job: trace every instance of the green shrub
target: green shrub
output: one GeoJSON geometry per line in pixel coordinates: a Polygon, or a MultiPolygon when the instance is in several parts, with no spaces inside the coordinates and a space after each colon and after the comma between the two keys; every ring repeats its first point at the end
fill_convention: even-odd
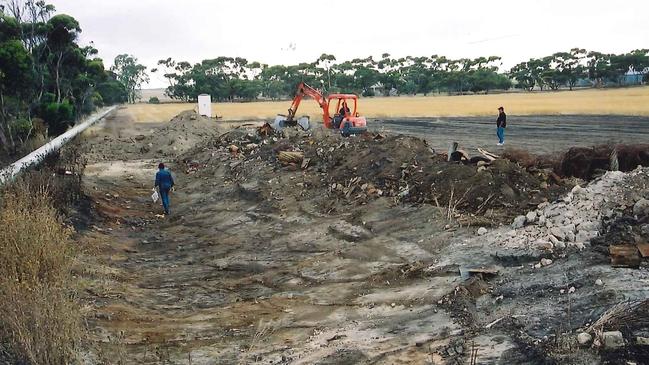
{"type": "Polygon", "coordinates": [[[97,92],[100,94],[105,105],[111,105],[116,104],[123,103],[127,101],[127,92],[123,84],[115,80],[110,80],[105,82],[98,84],[97,87],[97,92]]]}
{"type": "Polygon", "coordinates": [[[154,97],[150,97],[148,103],[151,104],[160,104],[160,101],[157,96],[156,98],[154,95],[154,97]]]}
{"type": "Polygon", "coordinates": [[[45,105],[42,116],[48,125],[50,135],[58,135],[66,131],[74,122],[75,113],[74,108],[67,100],[61,103],[50,103],[45,105]]]}
{"type": "Polygon", "coordinates": [[[25,141],[29,135],[32,128],[32,122],[28,119],[24,118],[20,118],[12,123],[12,130],[15,136],[19,138],[21,141],[25,141]]]}
{"type": "Polygon", "coordinates": [[[104,106],[104,101],[102,96],[99,92],[95,91],[92,95],[91,99],[94,106],[100,107],[104,106]]]}
{"type": "Polygon", "coordinates": [[[52,93],[47,92],[45,93],[44,93],[41,99],[42,102],[46,104],[52,103],[56,101],[56,95],[52,93]]]}

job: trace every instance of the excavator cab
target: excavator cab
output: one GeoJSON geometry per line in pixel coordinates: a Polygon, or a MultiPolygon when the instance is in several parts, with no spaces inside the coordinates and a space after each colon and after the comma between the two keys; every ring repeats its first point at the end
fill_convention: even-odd
{"type": "Polygon", "coordinates": [[[353,98],[348,98],[344,96],[337,97],[334,95],[330,96],[328,105],[335,108],[333,110],[329,110],[329,115],[333,115],[332,120],[331,121],[334,129],[339,129],[343,121],[346,119],[357,115],[357,101],[353,98]]]}
{"type": "Polygon", "coordinates": [[[330,109],[328,115],[334,115],[330,118],[330,121],[325,121],[325,125],[329,128],[340,130],[342,135],[347,136],[354,134],[360,134],[366,131],[366,118],[359,115],[357,107],[358,107],[358,96],[353,94],[332,94],[328,96],[328,107],[335,106],[332,114],[330,109]]]}

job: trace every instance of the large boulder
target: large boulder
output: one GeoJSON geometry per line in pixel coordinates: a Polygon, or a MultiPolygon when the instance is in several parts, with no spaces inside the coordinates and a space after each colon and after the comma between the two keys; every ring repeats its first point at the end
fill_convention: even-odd
{"type": "Polygon", "coordinates": [[[643,198],[639,200],[634,204],[633,209],[633,214],[637,216],[649,216],[649,200],[643,198]]]}
{"type": "Polygon", "coordinates": [[[609,331],[607,332],[603,332],[602,337],[602,342],[605,349],[611,350],[615,350],[624,347],[624,339],[622,333],[619,331],[609,331]]]}
{"type": "Polygon", "coordinates": [[[512,224],[512,228],[516,229],[521,228],[523,227],[526,221],[526,216],[522,215],[520,215],[515,218],[512,224]]]}
{"type": "Polygon", "coordinates": [[[592,341],[592,337],[589,333],[583,332],[578,334],[577,339],[578,343],[582,346],[586,346],[587,345],[592,341]]]}
{"type": "Polygon", "coordinates": [[[576,240],[576,241],[581,242],[587,242],[598,235],[598,231],[591,231],[581,230],[577,233],[576,240]]]}
{"type": "Polygon", "coordinates": [[[353,242],[361,241],[366,239],[371,238],[372,235],[370,231],[362,227],[354,225],[344,221],[340,221],[332,224],[329,227],[329,232],[335,237],[346,241],[353,242]]]}

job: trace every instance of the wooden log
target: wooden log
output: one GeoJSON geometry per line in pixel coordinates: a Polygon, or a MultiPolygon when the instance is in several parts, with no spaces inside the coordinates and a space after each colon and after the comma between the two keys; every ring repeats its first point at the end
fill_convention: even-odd
{"type": "Polygon", "coordinates": [[[469,160],[470,158],[470,157],[467,152],[461,149],[458,149],[457,152],[458,153],[461,155],[460,160],[469,160]]]}
{"type": "Polygon", "coordinates": [[[491,164],[491,160],[489,160],[483,157],[479,156],[473,156],[469,161],[469,163],[475,164],[478,166],[476,167],[484,166],[488,166],[491,164]]]}
{"type": "Polygon", "coordinates": [[[273,130],[269,123],[265,122],[262,126],[257,129],[260,136],[265,137],[270,136],[273,132],[273,130]]]}
{"type": "Polygon", "coordinates": [[[642,257],[645,258],[649,257],[649,243],[640,243],[636,245],[638,249],[639,250],[642,257]]]}
{"type": "Polygon", "coordinates": [[[619,171],[619,163],[617,147],[614,147],[610,155],[609,160],[609,166],[610,171],[619,171]]]}
{"type": "Polygon", "coordinates": [[[309,165],[310,161],[310,158],[304,158],[302,162],[301,167],[303,169],[307,169],[309,165]]]}
{"type": "Polygon", "coordinates": [[[611,261],[611,266],[616,267],[638,268],[641,261],[638,248],[634,245],[609,245],[609,250],[611,261]]]}
{"type": "Polygon", "coordinates": [[[478,148],[478,152],[480,153],[486,158],[492,161],[500,158],[500,156],[489,152],[481,148],[478,148]]]}
{"type": "Polygon", "coordinates": [[[302,162],[304,158],[304,154],[303,152],[293,151],[295,152],[287,151],[281,151],[279,152],[278,153],[278,158],[281,162],[289,164],[289,163],[293,163],[298,164],[302,162]]]}
{"type": "Polygon", "coordinates": [[[453,161],[453,157],[459,146],[459,143],[457,142],[451,142],[449,146],[447,157],[447,161],[453,161]]]}

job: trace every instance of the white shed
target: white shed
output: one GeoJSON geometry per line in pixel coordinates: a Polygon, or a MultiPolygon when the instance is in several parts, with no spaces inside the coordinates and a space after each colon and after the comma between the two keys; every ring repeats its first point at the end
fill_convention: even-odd
{"type": "Polygon", "coordinates": [[[206,116],[211,118],[212,116],[211,101],[211,96],[208,94],[200,94],[198,97],[198,111],[199,115],[206,116]]]}

